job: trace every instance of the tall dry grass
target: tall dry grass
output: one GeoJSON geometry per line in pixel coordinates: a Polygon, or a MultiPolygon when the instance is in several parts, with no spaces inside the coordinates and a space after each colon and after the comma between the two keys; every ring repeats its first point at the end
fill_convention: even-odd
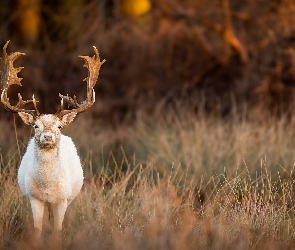
{"type": "MultiPolygon", "coordinates": [[[[159,115],[138,116],[135,126],[123,126],[117,131],[106,128],[99,130],[96,122],[81,118],[70,126],[65,132],[73,137],[81,156],[86,177],[83,191],[68,208],[64,222],[62,245],[63,249],[251,249],[274,249],[294,247],[295,233],[294,206],[294,133],[291,123],[283,119],[258,122],[235,118],[229,121],[201,115],[193,116],[189,113],[173,113],[164,117],[159,115]],[[89,132],[95,130],[94,135],[89,132]]],[[[1,153],[0,198],[0,249],[30,249],[33,245],[30,236],[32,228],[32,217],[30,207],[26,198],[22,196],[16,182],[16,174],[19,162],[18,148],[22,154],[24,150],[23,144],[19,142],[19,147],[12,143],[1,153]]],[[[57,249],[56,245],[51,245],[52,224],[46,227],[41,244],[42,249],[57,249]]],[[[1,149],[8,142],[1,139],[1,149]]]]}

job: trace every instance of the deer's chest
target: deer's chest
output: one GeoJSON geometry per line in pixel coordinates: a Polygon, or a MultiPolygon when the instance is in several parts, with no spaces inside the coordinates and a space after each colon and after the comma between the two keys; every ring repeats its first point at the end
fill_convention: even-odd
{"type": "Polygon", "coordinates": [[[53,166],[51,165],[46,168],[36,169],[36,171],[30,178],[30,190],[32,195],[41,200],[45,202],[55,203],[65,198],[68,192],[67,187],[65,172],[57,168],[59,166],[53,166]]]}
{"type": "Polygon", "coordinates": [[[29,187],[31,195],[45,202],[54,203],[56,203],[64,199],[67,195],[67,189],[63,182],[58,181],[50,183],[46,182],[38,182],[34,179],[32,178],[30,182],[30,187],[29,187]]]}

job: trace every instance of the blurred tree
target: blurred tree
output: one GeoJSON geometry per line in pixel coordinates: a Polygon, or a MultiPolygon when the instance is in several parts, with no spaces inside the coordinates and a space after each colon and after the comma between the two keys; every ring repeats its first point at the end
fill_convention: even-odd
{"type": "Polygon", "coordinates": [[[75,39],[73,38],[78,38],[79,34],[79,31],[81,31],[81,27],[83,22],[83,18],[85,1],[83,0],[61,0],[63,1],[59,1],[58,13],[55,19],[56,23],[60,29],[60,37],[64,37],[67,36],[68,40],[75,39]]]}
{"type": "MultiPolygon", "coordinates": [[[[47,42],[52,41],[61,40],[65,42],[71,41],[78,38],[80,34],[79,32],[84,32],[81,28],[83,23],[86,6],[84,5],[89,1],[83,0],[26,0],[29,1],[41,1],[41,13],[40,13],[42,20],[42,30],[40,30],[43,41],[47,42]]],[[[19,1],[27,1],[25,0],[16,0],[19,1]]],[[[95,1],[90,1],[91,2],[95,1]]]]}
{"type": "Polygon", "coordinates": [[[20,34],[21,39],[26,43],[28,44],[32,44],[36,43],[39,36],[40,29],[40,25],[41,17],[40,18],[41,10],[41,0],[18,0],[17,3],[17,23],[18,31],[20,34]]]}
{"type": "Polygon", "coordinates": [[[151,9],[151,1],[149,0],[122,0],[121,10],[124,15],[129,16],[136,17],[146,13],[151,9]]]}

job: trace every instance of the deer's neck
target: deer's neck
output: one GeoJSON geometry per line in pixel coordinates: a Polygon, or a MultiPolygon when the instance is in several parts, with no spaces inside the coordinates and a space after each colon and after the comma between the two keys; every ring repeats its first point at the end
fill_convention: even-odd
{"type": "Polygon", "coordinates": [[[59,155],[58,151],[58,147],[50,148],[42,148],[36,147],[35,152],[36,160],[40,163],[45,163],[43,164],[51,163],[51,164],[57,161],[58,161],[58,155],[59,155]]]}
{"type": "Polygon", "coordinates": [[[35,163],[36,171],[35,175],[38,182],[49,181],[54,180],[56,176],[59,172],[59,146],[58,146],[51,148],[41,148],[36,145],[35,148],[35,163]]]}

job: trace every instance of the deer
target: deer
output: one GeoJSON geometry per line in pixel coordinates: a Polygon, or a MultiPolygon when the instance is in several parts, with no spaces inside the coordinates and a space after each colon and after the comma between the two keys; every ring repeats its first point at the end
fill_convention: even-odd
{"type": "Polygon", "coordinates": [[[17,74],[21,71],[23,67],[14,68],[13,64],[16,59],[26,53],[14,52],[8,55],[6,51],[9,41],[7,41],[3,48],[3,58],[0,57],[0,78],[2,86],[1,101],[5,108],[12,113],[17,113],[25,124],[33,127],[34,131],[34,135],[29,141],[26,151],[21,160],[17,177],[19,186],[23,194],[28,197],[30,203],[33,216],[34,228],[34,234],[38,239],[42,232],[42,224],[44,213],[44,206],[49,204],[52,210],[54,226],[54,232],[58,234],[62,233],[62,225],[65,213],[69,205],[75,198],[79,194],[83,184],[84,175],[80,159],[78,155],[77,150],[71,138],[62,134],[61,129],[71,123],[77,114],[85,111],[91,107],[95,102],[95,94],[94,87],[97,81],[101,66],[106,60],[100,61],[100,57],[97,49],[93,46],[95,54],[93,57],[85,56],[78,56],[85,61],[84,67],[88,68],[88,77],[83,80],[87,82],[87,94],[86,99],[79,104],[75,95],[72,97],[59,94],[61,99],[59,107],[55,114],[41,114],[37,108],[37,102],[33,94],[32,100],[24,100],[19,92],[17,105],[11,104],[8,97],[8,93],[9,87],[16,84],[21,86],[21,79],[17,74]],[[23,106],[31,102],[33,109],[28,109],[23,106]],[[66,102],[68,104],[67,108],[64,107],[66,102]]]}

